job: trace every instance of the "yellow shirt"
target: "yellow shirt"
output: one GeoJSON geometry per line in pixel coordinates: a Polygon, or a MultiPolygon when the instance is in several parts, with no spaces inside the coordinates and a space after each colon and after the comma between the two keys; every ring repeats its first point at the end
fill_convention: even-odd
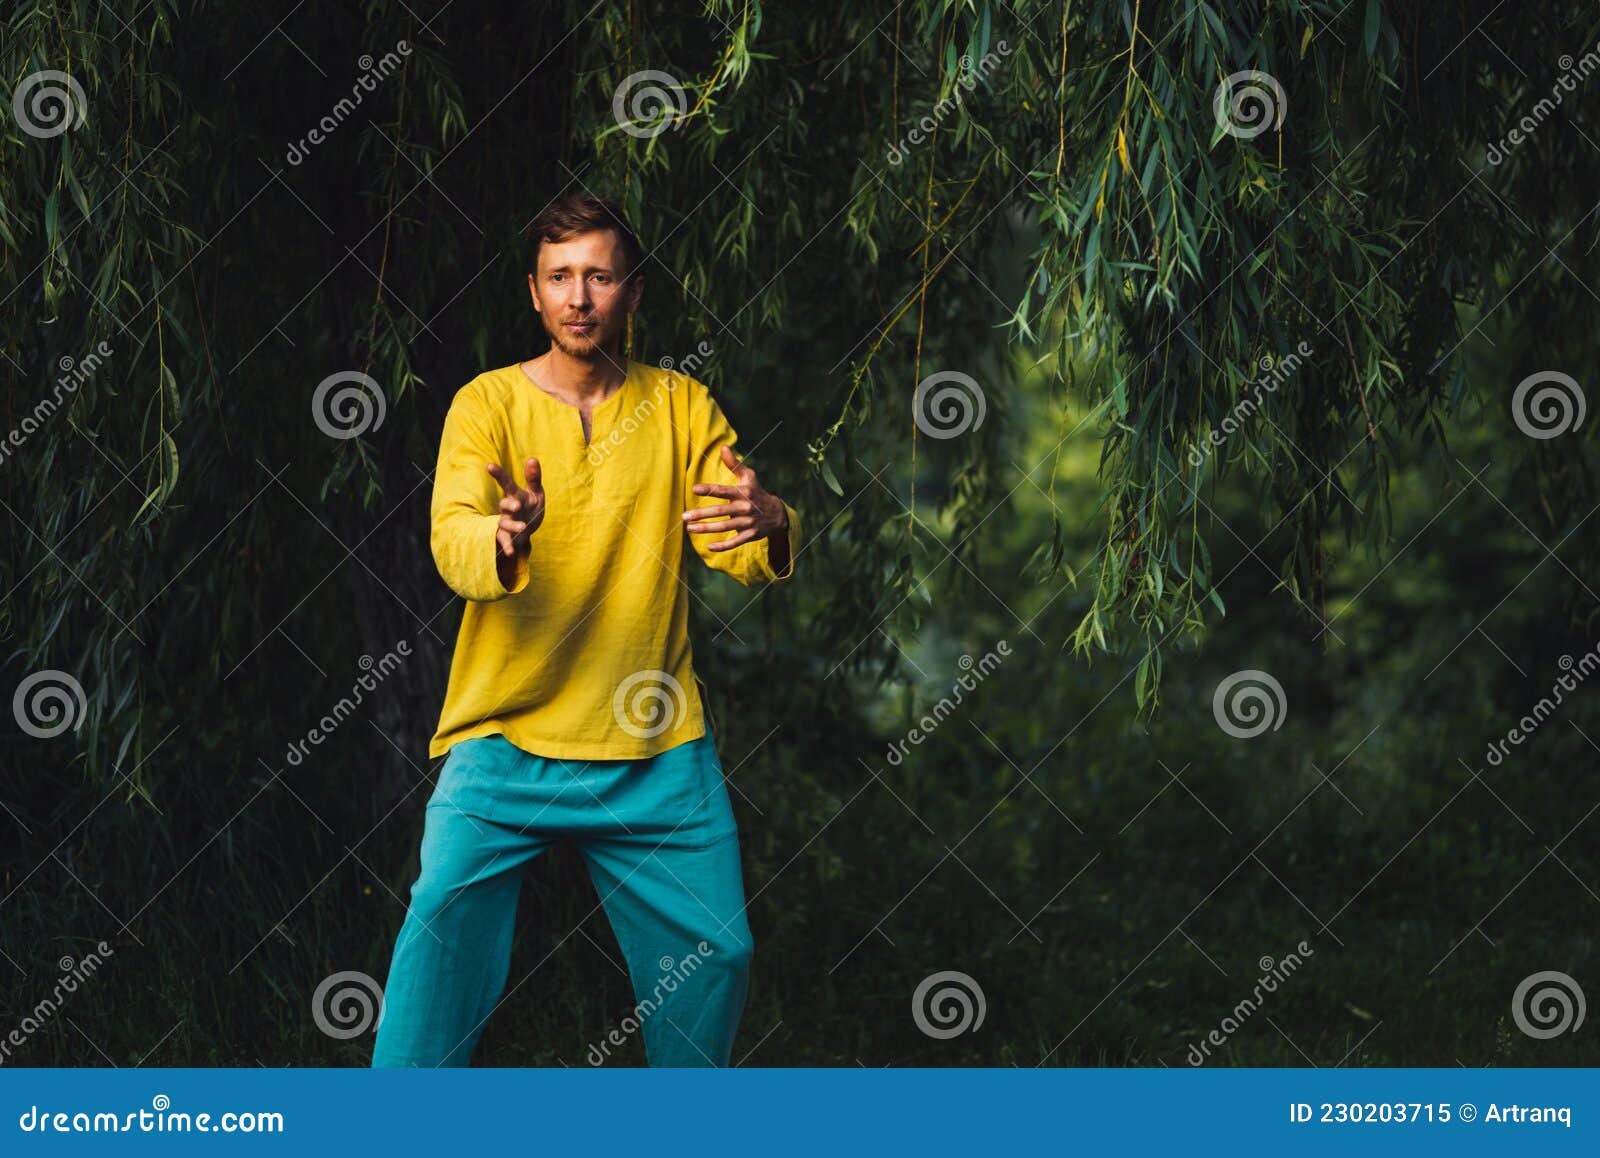
{"type": "Polygon", "coordinates": [[[790,579],[800,544],[799,515],[786,503],[790,568],[780,577],[773,570],[765,537],[719,553],[707,548],[733,534],[687,534],[681,512],[729,500],[692,493],[695,483],[736,483],[719,452],[738,437],[705,385],[689,376],[630,360],[622,387],[592,410],[590,442],[585,443],[580,410],[543,391],[515,364],[480,374],[457,392],[444,423],[431,502],[431,548],[438,570],[450,588],[467,600],[439,722],[428,751],[434,759],[462,740],[498,733],[526,752],[562,759],[642,759],[706,734],[688,635],[689,590],[682,574],[686,537],[706,564],[749,586],[790,579]],[[547,509],[507,592],[496,570],[499,487],[485,467],[495,461],[524,486],[523,464],[529,456],[539,459],[547,509]]]}

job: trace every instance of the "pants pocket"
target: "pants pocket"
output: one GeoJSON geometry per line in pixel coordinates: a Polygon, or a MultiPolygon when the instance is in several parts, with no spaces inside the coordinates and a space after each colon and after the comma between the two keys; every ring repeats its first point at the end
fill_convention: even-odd
{"type": "Polygon", "coordinates": [[[488,820],[493,818],[500,796],[499,788],[509,772],[516,750],[501,734],[495,734],[458,742],[450,749],[426,808],[448,808],[464,814],[488,820]]]}
{"type": "Polygon", "coordinates": [[[683,818],[681,831],[697,844],[710,845],[737,833],[728,786],[710,733],[688,743],[689,767],[683,770],[687,789],[683,801],[683,818]]]}

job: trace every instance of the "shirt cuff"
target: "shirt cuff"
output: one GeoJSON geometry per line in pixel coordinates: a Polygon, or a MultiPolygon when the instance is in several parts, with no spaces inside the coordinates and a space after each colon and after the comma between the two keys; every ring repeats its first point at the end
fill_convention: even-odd
{"type": "Polygon", "coordinates": [[[529,552],[519,553],[515,559],[515,568],[513,585],[508,590],[502,585],[499,575],[500,546],[497,540],[500,516],[496,514],[485,517],[487,534],[490,541],[489,549],[494,554],[494,564],[491,572],[493,589],[505,595],[518,594],[527,587],[530,579],[529,552]]]}
{"type": "Polygon", "coordinates": [[[783,505],[788,517],[787,540],[789,551],[789,564],[787,570],[781,575],[777,574],[772,565],[770,556],[771,540],[766,537],[761,538],[757,558],[758,569],[763,579],[769,583],[779,583],[793,577],[801,539],[800,522],[798,512],[786,502],[783,505]]]}

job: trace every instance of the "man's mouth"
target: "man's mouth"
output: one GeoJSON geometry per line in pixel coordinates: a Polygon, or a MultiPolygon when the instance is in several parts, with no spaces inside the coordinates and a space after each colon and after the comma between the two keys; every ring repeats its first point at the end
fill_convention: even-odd
{"type": "Polygon", "coordinates": [[[595,328],[595,323],[591,322],[570,322],[565,324],[566,328],[575,333],[585,335],[591,333],[595,328]]]}

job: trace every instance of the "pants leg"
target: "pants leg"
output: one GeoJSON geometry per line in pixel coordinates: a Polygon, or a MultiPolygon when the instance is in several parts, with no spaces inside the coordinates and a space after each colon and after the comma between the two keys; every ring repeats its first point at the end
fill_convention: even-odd
{"type": "Polygon", "coordinates": [[[495,823],[496,789],[517,754],[504,737],[492,736],[462,742],[452,747],[428,805],[421,848],[421,872],[411,888],[410,905],[391,961],[371,1066],[467,1066],[489,1016],[503,992],[509,970],[516,909],[524,865],[551,843],[545,835],[495,823]]]}
{"type": "Polygon", "coordinates": [[[746,918],[738,836],[714,740],[710,734],[639,763],[632,782],[614,792],[617,816],[650,818],[647,823],[629,824],[635,831],[596,833],[578,844],[627,962],[636,1001],[633,1018],[641,1028],[650,1066],[727,1066],[746,999],[753,940],[746,918]]]}
{"type": "Polygon", "coordinates": [[[626,959],[637,1004],[632,1015],[640,1023],[650,1066],[727,1066],[746,999],[753,942],[745,916],[738,841],[735,834],[707,847],[643,849],[613,840],[591,842],[584,850],[590,873],[626,959]]]}

